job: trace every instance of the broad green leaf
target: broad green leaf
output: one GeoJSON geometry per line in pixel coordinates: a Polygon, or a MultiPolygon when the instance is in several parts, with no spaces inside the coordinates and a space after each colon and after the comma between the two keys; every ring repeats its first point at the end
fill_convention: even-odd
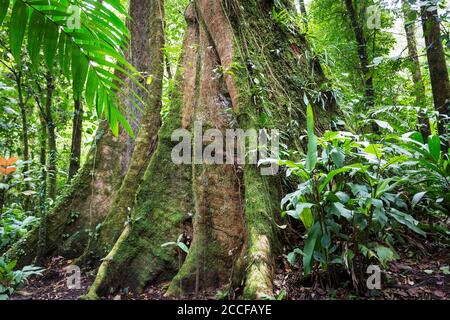
{"type": "Polygon", "coordinates": [[[303,267],[305,275],[306,276],[310,274],[311,272],[312,266],[312,262],[314,251],[316,244],[317,240],[319,237],[321,232],[320,227],[320,223],[316,222],[313,227],[309,230],[308,236],[305,242],[304,251],[303,249],[304,254],[303,259],[303,267]]]}
{"type": "Polygon", "coordinates": [[[314,116],[311,104],[308,104],[307,109],[307,127],[308,143],[308,147],[306,165],[306,170],[311,172],[315,169],[317,162],[318,153],[317,142],[317,138],[315,134],[314,125],[314,116]]]}
{"type": "Polygon", "coordinates": [[[356,165],[348,166],[334,170],[329,173],[328,174],[325,179],[321,184],[319,188],[320,193],[321,192],[325,189],[328,184],[336,175],[347,172],[353,170],[357,170],[361,168],[361,165],[355,164],[356,165]]]}
{"type": "Polygon", "coordinates": [[[377,159],[381,159],[384,153],[383,149],[383,145],[379,144],[371,144],[363,150],[366,151],[364,152],[374,155],[377,159]]]}
{"type": "Polygon", "coordinates": [[[418,221],[414,219],[411,215],[404,213],[396,209],[392,208],[391,209],[391,210],[387,212],[387,213],[400,223],[406,226],[413,231],[423,236],[426,236],[426,234],[423,230],[418,227],[418,221]]]}
{"type": "Polygon", "coordinates": [[[9,28],[9,40],[11,52],[17,63],[20,64],[21,62],[21,51],[24,38],[26,31],[29,14],[28,7],[20,0],[16,0],[12,10],[10,23],[9,28]]]}
{"type": "Polygon", "coordinates": [[[57,52],[59,36],[59,31],[56,25],[48,18],[45,23],[45,31],[43,44],[44,48],[43,53],[44,51],[44,58],[47,66],[51,73],[53,72],[55,59],[57,52]]]}
{"type": "Polygon", "coordinates": [[[3,0],[1,1],[0,2],[0,25],[2,24],[5,17],[8,11],[9,6],[10,2],[9,0],[3,0]]]}
{"type": "Polygon", "coordinates": [[[390,124],[388,122],[379,120],[375,120],[376,124],[380,127],[384,129],[386,129],[390,131],[390,132],[394,132],[394,130],[390,124]]]}
{"type": "Polygon", "coordinates": [[[330,153],[330,156],[337,168],[339,168],[343,166],[345,159],[345,154],[342,149],[338,148],[333,148],[330,153]]]}
{"type": "Polygon", "coordinates": [[[377,245],[374,249],[376,253],[377,258],[380,262],[383,267],[385,267],[387,262],[392,261],[398,259],[398,255],[391,249],[387,247],[381,245],[377,245]]]}
{"type": "Polygon", "coordinates": [[[46,22],[45,21],[45,17],[39,12],[33,9],[32,11],[29,24],[28,39],[28,53],[32,62],[32,66],[35,71],[38,69],[40,61],[40,53],[44,35],[42,31],[45,27],[46,22]]]}
{"type": "Polygon", "coordinates": [[[89,66],[87,59],[83,56],[78,48],[73,48],[72,53],[72,71],[73,87],[74,95],[76,99],[81,99],[88,72],[89,66]]]}
{"type": "Polygon", "coordinates": [[[431,157],[437,162],[440,158],[441,148],[440,142],[441,143],[439,136],[433,135],[428,137],[428,146],[431,157]]]}
{"type": "Polygon", "coordinates": [[[336,211],[339,215],[344,217],[345,219],[350,220],[353,218],[353,212],[345,207],[345,205],[339,202],[336,202],[332,204],[332,205],[336,211]]]}
{"type": "Polygon", "coordinates": [[[417,193],[413,196],[412,202],[411,203],[413,209],[419,202],[420,202],[427,192],[428,191],[425,191],[417,193]]]}

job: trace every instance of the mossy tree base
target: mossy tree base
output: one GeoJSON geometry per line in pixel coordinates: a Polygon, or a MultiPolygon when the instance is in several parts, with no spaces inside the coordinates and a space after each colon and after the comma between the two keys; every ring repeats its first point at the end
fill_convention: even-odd
{"type": "MultiPolygon", "coordinates": [[[[200,292],[242,286],[243,298],[259,298],[273,294],[274,257],[279,248],[276,218],[280,199],[280,183],[278,177],[264,177],[255,165],[240,166],[236,164],[218,165],[211,164],[175,165],[171,159],[171,151],[178,142],[171,141],[171,134],[178,128],[192,128],[196,121],[202,121],[203,130],[216,129],[223,133],[237,124],[241,128],[261,128],[261,108],[257,99],[267,99],[274,110],[274,123],[263,123],[273,128],[287,121],[279,115],[287,113],[298,121],[304,121],[303,98],[305,93],[314,102],[329,106],[333,104],[328,92],[321,92],[322,101],[310,95],[311,89],[322,90],[325,77],[316,59],[308,60],[305,52],[309,50],[304,37],[296,36],[271,19],[271,9],[257,1],[247,1],[241,6],[239,1],[219,1],[197,0],[190,4],[185,14],[188,22],[178,76],[170,111],[159,133],[159,143],[149,165],[137,196],[130,222],[100,267],[95,281],[85,298],[93,299],[123,287],[139,291],[147,284],[172,279],[166,295],[200,294],[200,292]],[[266,87],[261,96],[255,97],[257,86],[253,61],[262,67],[267,79],[266,87]],[[181,233],[182,240],[191,245],[187,257],[175,247],[161,246],[166,242],[175,241],[181,233]],[[193,220],[188,219],[193,211],[193,220]],[[287,108],[291,113],[279,109],[287,108]]],[[[329,118],[325,110],[316,107],[319,129],[326,127],[329,118]]],[[[193,141],[203,141],[203,148],[212,140],[196,140],[198,132],[191,129],[193,141]]]]}
{"type": "MultiPolygon", "coordinates": [[[[301,147],[300,138],[304,125],[292,131],[288,125],[293,121],[304,123],[305,106],[303,96],[307,96],[315,106],[318,130],[328,127],[329,117],[326,108],[333,105],[330,94],[325,91],[325,77],[316,59],[311,59],[306,39],[271,17],[273,2],[254,0],[194,0],[186,11],[187,28],[170,109],[158,133],[158,144],[149,161],[137,192],[131,195],[135,201],[121,234],[99,267],[96,279],[84,299],[95,299],[121,289],[142,290],[147,284],[171,281],[166,295],[199,294],[204,291],[213,292],[218,289],[242,287],[242,297],[251,299],[273,294],[274,257],[279,249],[277,217],[281,195],[280,181],[276,176],[268,177],[262,176],[257,166],[232,164],[221,165],[205,163],[189,165],[176,165],[170,155],[179,141],[172,141],[172,133],[178,128],[193,129],[195,121],[202,121],[204,131],[214,128],[223,134],[228,129],[241,129],[277,128],[290,135],[284,143],[292,147],[301,147]],[[178,239],[190,246],[187,256],[178,247],[163,245],[178,239]]],[[[203,133],[191,129],[193,141],[203,133]]],[[[211,139],[202,140],[203,148],[211,143],[211,139]]],[[[115,237],[104,242],[112,243],[115,237]]]]}

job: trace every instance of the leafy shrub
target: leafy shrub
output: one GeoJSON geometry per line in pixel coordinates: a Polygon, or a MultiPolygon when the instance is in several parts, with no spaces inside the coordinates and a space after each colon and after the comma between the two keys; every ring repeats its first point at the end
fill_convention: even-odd
{"type": "Polygon", "coordinates": [[[12,205],[11,207],[6,209],[5,213],[3,214],[2,219],[0,225],[0,252],[4,252],[7,248],[20,239],[35,225],[38,223],[39,219],[33,216],[28,216],[20,207],[16,205],[12,205]]]}
{"type": "MultiPolygon", "coordinates": [[[[363,275],[363,267],[372,260],[376,260],[382,266],[386,266],[387,262],[398,257],[394,249],[394,239],[393,232],[400,226],[404,226],[421,235],[426,235],[415,218],[406,212],[410,209],[407,188],[418,175],[423,175],[435,182],[445,183],[446,179],[442,176],[448,168],[448,163],[438,157],[437,145],[440,138],[430,137],[430,144],[425,146],[408,138],[389,135],[379,142],[373,144],[367,139],[348,132],[325,132],[322,138],[315,137],[314,128],[314,120],[311,105],[307,108],[308,149],[306,159],[300,162],[285,160],[279,162],[287,168],[287,176],[296,176],[300,181],[297,190],[284,198],[281,204],[286,210],[283,215],[288,215],[301,221],[307,231],[303,248],[297,248],[287,257],[293,264],[299,256],[303,256],[303,271],[306,276],[316,269],[328,271],[332,268],[344,267],[352,276],[354,286],[358,287],[363,275]],[[432,165],[436,172],[429,175],[430,155],[436,161],[432,165]],[[413,172],[404,168],[417,164],[423,168],[413,172]],[[413,158],[417,152],[424,158],[413,158]],[[410,147],[415,152],[408,151],[410,147]],[[409,147],[404,148],[405,142],[409,147]]],[[[412,202],[418,202],[417,194],[412,202]]]]}
{"type": "Polygon", "coordinates": [[[16,265],[16,261],[7,262],[0,256],[0,300],[8,300],[10,295],[24,284],[25,284],[30,276],[37,275],[42,275],[43,269],[32,265],[26,266],[23,269],[14,271],[16,265]]]}

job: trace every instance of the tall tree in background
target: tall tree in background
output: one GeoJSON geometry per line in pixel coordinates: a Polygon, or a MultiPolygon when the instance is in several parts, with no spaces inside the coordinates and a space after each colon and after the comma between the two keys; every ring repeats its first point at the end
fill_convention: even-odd
{"type": "Polygon", "coordinates": [[[425,112],[426,104],[426,93],[421,71],[416,39],[416,29],[415,25],[417,16],[415,12],[412,10],[408,0],[403,0],[402,7],[403,16],[409,56],[410,63],[409,66],[411,72],[415,90],[416,104],[421,110],[418,117],[419,129],[425,141],[431,133],[429,122],[425,112]]]}
{"type": "Polygon", "coordinates": [[[68,179],[71,180],[77,173],[80,167],[81,149],[82,140],[83,124],[82,126],[83,118],[83,110],[81,98],[79,95],[74,98],[74,111],[72,129],[72,138],[71,147],[69,168],[68,175],[68,179]]]}
{"type": "MultiPolygon", "coordinates": [[[[431,4],[423,6],[421,10],[421,16],[426,48],[427,57],[430,75],[432,89],[435,109],[439,114],[438,130],[440,135],[448,134],[449,117],[450,107],[450,86],[449,77],[445,54],[441,39],[440,22],[435,0],[431,4]]],[[[445,142],[446,150],[449,146],[450,138],[447,138],[445,142]]]]}
{"type": "Polygon", "coordinates": [[[47,74],[45,78],[46,78],[46,91],[45,114],[46,122],[47,126],[48,138],[49,155],[48,176],[49,180],[48,187],[48,197],[53,200],[56,198],[57,180],[57,156],[56,133],[56,126],[54,118],[52,112],[52,107],[54,87],[53,78],[50,74],[47,74]]]}
{"type": "Polygon", "coordinates": [[[367,39],[364,32],[365,11],[366,5],[366,0],[361,1],[345,0],[346,7],[348,16],[350,20],[351,26],[354,33],[357,45],[358,56],[360,61],[360,65],[364,81],[366,102],[368,107],[371,108],[375,105],[375,101],[373,79],[372,73],[369,66],[369,57],[367,47],[367,39]],[[357,11],[356,3],[360,3],[360,9],[357,11]]]}

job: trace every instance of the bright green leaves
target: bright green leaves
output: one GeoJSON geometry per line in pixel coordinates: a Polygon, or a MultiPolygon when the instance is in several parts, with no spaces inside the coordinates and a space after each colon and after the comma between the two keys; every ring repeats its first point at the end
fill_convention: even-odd
{"type": "Polygon", "coordinates": [[[8,11],[9,5],[9,0],[5,1],[0,1],[0,24],[2,24],[4,19],[5,18],[8,11]]]}
{"type": "Polygon", "coordinates": [[[52,74],[53,72],[55,59],[57,54],[59,35],[58,29],[54,27],[53,22],[46,18],[44,29],[44,35],[43,46],[45,49],[44,51],[43,49],[45,62],[48,69],[49,69],[52,74]]]}
{"type": "Polygon", "coordinates": [[[40,53],[45,31],[43,33],[42,30],[45,30],[46,25],[46,21],[44,16],[36,10],[32,10],[31,16],[29,24],[28,39],[28,53],[31,60],[32,66],[35,72],[38,69],[40,61],[40,53]]]}
{"type": "Polygon", "coordinates": [[[318,153],[317,144],[317,138],[315,134],[314,125],[314,115],[311,104],[308,102],[307,109],[307,127],[308,143],[308,147],[306,163],[306,170],[311,172],[315,169],[317,162],[318,153]]]}
{"type": "Polygon", "coordinates": [[[18,64],[21,64],[21,51],[29,16],[29,8],[24,2],[20,0],[16,0],[13,7],[10,21],[9,30],[9,41],[11,49],[11,53],[18,64]]]}
{"type": "Polygon", "coordinates": [[[314,221],[314,219],[311,208],[312,208],[316,205],[315,204],[303,202],[296,204],[295,210],[290,210],[286,212],[286,213],[294,218],[294,219],[301,220],[304,225],[306,228],[310,228],[312,225],[314,221]]]}
{"type": "Polygon", "coordinates": [[[86,57],[82,55],[81,51],[76,48],[72,52],[72,73],[73,85],[74,95],[76,99],[81,99],[86,80],[88,74],[89,66],[89,62],[86,57]]]}
{"type": "MultiPolygon", "coordinates": [[[[103,116],[109,121],[113,132],[118,135],[120,123],[133,136],[133,132],[125,117],[123,105],[126,103],[122,97],[133,93],[135,98],[129,100],[137,109],[141,109],[136,101],[143,102],[140,96],[133,90],[127,91],[128,84],[121,79],[116,71],[120,71],[140,88],[145,89],[141,83],[135,77],[139,74],[124,57],[124,51],[128,46],[129,32],[124,21],[118,14],[127,16],[126,10],[119,0],[105,0],[101,2],[96,0],[25,0],[6,1],[2,0],[0,6],[0,24],[8,12],[9,3],[13,3],[8,31],[11,53],[19,66],[22,62],[21,52],[27,38],[27,50],[34,72],[41,66],[41,58],[44,57],[45,64],[51,73],[55,72],[55,65],[59,65],[60,70],[73,85],[75,99],[81,99],[84,94],[88,106],[96,110],[99,117],[103,116]]],[[[130,119],[135,115],[129,114],[130,119]]]]}
{"type": "Polygon", "coordinates": [[[379,144],[371,144],[365,148],[364,151],[370,155],[376,156],[374,157],[379,160],[383,157],[384,152],[383,149],[383,145],[379,144]]]}
{"type": "Polygon", "coordinates": [[[320,237],[321,233],[320,223],[316,222],[312,228],[310,229],[306,240],[305,243],[303,251],[303,264],[304,274],[308,276],[311,272],[312,268],[313,257],[316,246],[316,243],[320,237]]]}
{"type": "Polygon", "coordinates": [[[439,161],[439,160],[441,156],[441,142],[439,136],[434,135],[428,137],[428,146],[429,152],[434,161],[439,161]]]}

